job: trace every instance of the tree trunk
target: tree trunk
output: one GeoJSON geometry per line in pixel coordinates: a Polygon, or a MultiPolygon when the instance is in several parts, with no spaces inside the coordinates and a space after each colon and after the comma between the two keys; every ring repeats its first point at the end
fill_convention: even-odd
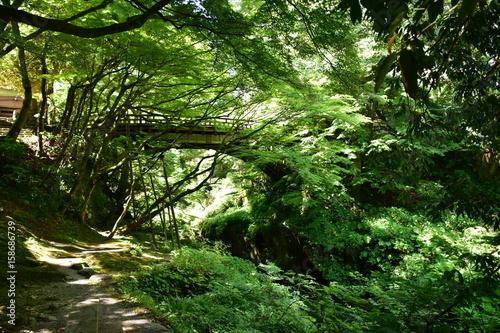
{"type": "Polygon", "coordinates": [[[69,122],[74,105],[76,97],[76,91],[78,87],[77,85],[71,85],[68,90],[66,101],[65,108],[57,126],[54,129],[52,133],[56,135],[62,132],[62,129],[67,127],[65,127],[69,122]]]}
{"type": "MultiPolygon", "coordinates": [[[[146,184],[144,180],[144,175],[141,170],[140,175],[140,177],[143,188],[145,201],[146,206],[146,210],[149,210],[149,197],[148,192],[146,188],[146,184]]],[[[149,219],[150,227],[151,234],[154,247],[157,249],[157,244],[154,231],[152,220],[152,215],[149,219]]],[[[140,164],[140,159],[139,161],[139,169],[142,170],[142,168],[140,164]]]]}
{"type": "MultiPolygon", "coordinates": [[[[164,238],[164,245],[166,248],[167,244],[167,239],[166,224],[164,211],[165,207],[163,202],[162,209],[162,210],[160,214],[160,219],[162,226],[162,230],[164,238]]],[[[158,198],[154,184],[153,178],[151,174],[149,174],[151,184],[154,197],[155,201],[159,200],[158,199],[158,198]]]]}
{"type": "MultiPolygon", "coordinates": [[[[44,155],[43,138],[42,133],[45,129],[45,110],[46,112],[48,102],[47,101],[47,80],[45,76],[42,76],[41,83],[41,90],[42,98],[39,110],[38,126],[37,129],[39,149],[38,154],[40,156],[44,155]]],[[[46,55],[44,53],[41,60],[42,64],[42,75],[48,74],[46,59],[46,55]]]]}
{"type": "MultiPolygon", "coordinates": [[[[175,239],[172,222],[170,214],[170,210],[167,209],[168,218],[169,222],[169,228],[171,239],[172,248],[175,248],[175,239]]],[[[166,205],[164,201],[162,204],[162,210],[163,218],[166,225],[166,217],[165,215],[166,205]]],[[[167,246],[167,242],[166,240],[167,238],[165,236],[165,246],[167,246]]],[[[164,230],[165,235],[166,234],[166,230],[164,230]]]]}
{"type": "Polygon", "coordinates": [[[107,173],[108,167],[103,170],[98,170],[103,160],[106,151],[112,139],[111,134],[107,133],[104,137],[102,144],[97,154],[92,172],[90,178],[90,182],[88,186],[87,190],[84,196],[84,201],[82,206],[81,217],[81,221],[85,224],[87,220],[88,209],[93,192],[100,179],[104,177],[107,173]]]}
{"type": "MultiPolygon", "coordinates": [[[[21,131],[24,127],[30,115],[32,106],[32,88],[28,72],[24,47],[20,45],[18,52],[19,68],[22,80],[22,83],[24,91],[24,98],[19,116],[16,119],[14,123],[7,134],[6,137],[16,141],[21,131]]],[[[20,37],[19,28],[17,23],[12,24],[14,34],[18,40],[20,37]]]]}
{"type": "Polygon", "coordinates": [[[92,152],[93,144],[95,140],[95,135],[96,135],[95,131],[91,131],[89,135],[85,135],[85,139],[87,143],[85,151],[83,156],[80,161],[81,163],[76,175],[75,182],[69,194],[69,197],[67,201],[66,206],[63,211],[63,215],[66,213],[74,199],[75,195],[78,193],[78,189],[82,186],[83,180],[87,167],[88,162],[90,158],[92,152]]]}
{"type": "Polygon", "coordinates": [[[126,202],[121,214],[120,215],[115,223],[111,232],[107,238],[111,240],[114,236],[117,230],[119,225],[125,216],[129,208],[131,203],[133,200],[134,193],[135,181],[133,181],[131,185],[130,193],[129,197],[126,202]]]}
{"type": "Polygon", "coordinates": [[[171,188],[168,180],[168,176],[163,157],[162,159],[162,164],[164,175],[166,186],[167,195],[169,200],[169,203],[168,208],[170,209],[171,223],[173,223],[174,228],[175,232],[175,237],[177,244],[178,248],[181,249],[181,246],[179,233],[178,226],[175,214],[174,205],[173,201],[172,203],[171,188]]]}

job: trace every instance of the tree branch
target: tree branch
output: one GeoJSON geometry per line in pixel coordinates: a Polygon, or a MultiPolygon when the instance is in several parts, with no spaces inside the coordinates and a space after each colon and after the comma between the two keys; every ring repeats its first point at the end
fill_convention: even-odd
{"type": "MultiPolygon", "coordinates": [[[[0,19],[10,22],[17,22],[22,23],[45,30],[55,31],[84,38],[94,38],[114,34],[139,28],[144,25],[147,20],[173,0],[161,0],[141,14],[130,17],[124,22],[109,25],[109,26],[94,28],[87,28],[68,23],[68,20],[72,20],[76,17],[82,16],[79,14],[69,19],[60,20],[48,18],[32,14],[22,10],[11,8],[0,4],[0,19]]],[[[106,4],[105,0],[102,4],[106,4]]]]}

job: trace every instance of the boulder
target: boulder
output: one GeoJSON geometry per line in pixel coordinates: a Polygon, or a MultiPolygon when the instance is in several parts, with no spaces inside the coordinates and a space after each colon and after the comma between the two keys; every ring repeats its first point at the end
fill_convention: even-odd
{"type": "Polygon", "coordinates": [[[78,270],[79,271],[83,269],[88,267],[89,266],[85,263],[74,263],[69,267],[75,270],[78,270]]]}
{"type": "Polygon", "coordinates": [[[79,274],[87,278],[89,278],[95,273],[93,269],[88,267],[79,270],[78,273],[79,274]]]}
{"type": "Polygon", "coordinates": [[[116,283],[109,274],[93,274],[89,279],[89,283],[92,284],[98,284],[106,286],[109,285],[114,284],[116,283]]]}
{"type": "Polygon", "coordinates": [[[165,333],[170,332],[167,328],[157,323],[147,323],[149,324],[144,324],[143,328],[148,330],[158,332],[165,333]]]}

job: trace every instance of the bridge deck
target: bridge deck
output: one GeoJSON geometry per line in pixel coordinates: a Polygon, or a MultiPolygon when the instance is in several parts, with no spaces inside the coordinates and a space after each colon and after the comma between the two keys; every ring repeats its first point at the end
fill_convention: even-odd
{"type": "MultiPolygon", "coordinates": [[[[157,139],[173,143],[179,147],[198,148],[214,148],[231,140],[243,131],[254,127],[254,123],[247,120],[229,118],[225,117],[204,119],[200,118],[176,118],[155,114],[148,114],[146,115],[128,115],[120,119],[114,131],[114,135],[135,137],[145,134],[157,134],[164,133],[157,139]]],[[[5,134],[11,126],[10,122],[0,120],[0,126],[2,129],[0,135],[5,134]]],[[[46,124],[46,129],[50,131],[55,125],[50,126],[46,124]]]]}
{"type": "Polygon", "coordinates": [[[161,115],[126,115],[117,125],[115,135],[132,136],[137,136],[143,134],[159,133],[164,132],[164,134],[158,138],[159,140],[170,141],[182,146],[189,146],[210,147],[219,145],[230,140],[237,134],[243,130],[252,128],[252,123],[241,119],[223,118],[212,118],[208,119],[194,118],[172,118],[161,115]]]}

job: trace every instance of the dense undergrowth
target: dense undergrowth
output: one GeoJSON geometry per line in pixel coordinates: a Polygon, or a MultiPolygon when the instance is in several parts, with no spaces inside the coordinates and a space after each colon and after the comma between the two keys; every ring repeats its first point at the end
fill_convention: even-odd
{"type": "Polygon", "coordinates": [[[68,242],[81,240],[88,241],[100,241],[104,238],[86,225],[81,223],[70,213],[63,215],[62,211],[67,201],[67,194],[64,188],[65,180],[61,178],[53,168],[51,160],[38,158],[30,148],[24,144],[0,140],[0,212],[2,219],[14,219],[22,225],[29,226],[30,231],[34,233],[39,237],[46,237],[57,241],[68,242]]]}
{"type": "MultiPolygon", "coordinates": [[[[410,212],[402,208],[391,208],[373,212],[363,220],[363,226],[347,224],[337,227],[330,241],[334,246],[321,258],[314,259],[328,283],[319,283],[309,275],[285,272],[272,264],[256,266],[250,262],[229,255],[223,251],[208,248],[196,249],[187,248],[175,254],[173,261],[122,278],[122,283],[129,297],[138,300],[169,320],[176,332],[492,332],[500,328],[497,278],[482,271],[475,260],[476,256],[494,256],[495,248],[488,242],[494,234],[474,225],[473,221],[467,218],[450,215],[447,222],[438,223],[428,220],[424,215],[410,212]],[[351,264],[342,259],[346,253],[354,253],[363,261],[363,265],[351,264]]],[[[234,214],[230,213],[229,220],[234,222],[234,214]]]]}
{"type": "MultiPolygon", "coordinates": [[[[185,239],[183,249],[174,251],[172,260],[153,266],[145,262],[121,274],[117,280],[129,299],[140,302],[168,321],[174,332],[483,332],[493,332],[500,329],[500,297],[498,269],[498,236],[493,230],[473,219],[450,211],[441,213],[438,220],[428,214],[424,204],[405,207],[380,207],[368,206],[342,219],[335,220],[333,215],[322,219],[305,221],[304,217],[288,212],[288,226],[263,213],[263,206],[234,206],[213,212],[202,227],[215,238],[234,237],[256,252],[253,262],[230,255],[227,246],[217,242],[213,245],[185,239]],[[293,252],[288,247],[297,243],[281,242],[295,235],[291,230],[299,225],[304,226],[301,238],[303,249],[309,256],[299,269],[281,269],[271,259],[269,251],[275,251],[274,258],[285,257],[293,252]]],[[[40,266],[27,246],[31,239],[48,239],[71,243],[104,241],[102,236],[69,215],[60,215],[65,193],[60,187],[60,180],[51,177],[50,166],[42,163],[24,146],[1,143],[7,145],[2,153],[0,203],[2,208],[0,214],[3,230],[8,220],[14,220],[18,226],[17,254],[20,284],[29,286],[44,277],[47,281],[54,277],[49,268],[40,266]]],[[[104,258],[98,263],[102,267],[126,267],[120,261],[132,260],[128,257],[108,259],[104,258]]],[[[427,183],[427,191],[419,193],[421,199],[439,194],[427,183]]],[[[134,255],[140,256],[145,243],[142,238],[133,247],[134,255]]],[[[0,238],[1,247],[6,249],[7,239],[4,234],[0,238]]],[[[27,305],[30,299],[20,299],[21,304],[27,305]]]]}
{"type": "Polygon", "coordinates": [[[252,263],[219,251],[187,248],[174,255],[172,262],[153,266],[150,271],[138,272],[130,276],[123,277],[122,282],[128,294],[150,306],[170,321],[175,332],[303,332],[312,331],[314,327],[313,318],[307,313],[307,309],[298,292],[274,282],[282,277],[278,274],[279,270],[276,266],[262,266],[259,271],[252,263]]]}
{"type": "MultiPolygon", "coordinates": [[[[71,244],[78,244],[82,242],[101,242],[105,239],[94,230],[74,219],[70,216],[62,216],[59,211],[64,202],[64,193],[60,190],[58,178],[51,173],[49,164],[37,158],[27,145],[0,140],[0,261],[3,268],[1,273],[2,281],[6,279],[9,256],[15,259],[12,266],[16,272],[16,284],[17,290],[15,297],[17,308],[17,326],[24,324],[29,316],[28,309],[31,301],[28,289],[41,284],[46,284],[56,280],[60,280],[64,277],[52,267],[39,262],[33,246],[38,247],[38,242],[44,246],[50,246],[49,241],[53,241],[71,244]],[[9,224],[11,228],[11,234],[7,233],[9,224]],[[15,252],[8,253],[14,247],[15,252]]],[[[5,307],[9,300],[8,295],[9,286],[5,283],[0,283],[0,320],[2,324],[7,322],[5,307]]]]}

